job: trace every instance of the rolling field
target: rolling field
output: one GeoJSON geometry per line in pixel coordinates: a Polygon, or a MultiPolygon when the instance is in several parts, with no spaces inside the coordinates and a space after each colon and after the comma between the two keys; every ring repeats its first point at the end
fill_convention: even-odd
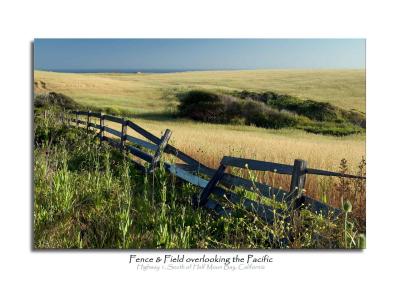
{"type": "Polygon", "coordinates": [[[177,92],[193,89],[203,89],[213,91],[232,91],[236,90],[263,91],[273,91],[312,100],[325,101],[346,109],[355,109],[365,113],[365,70],[256,70],[252,71],[217,71],[150,74],[75,74],[34,71],[36,93],[52,91],[63,93],[83,104],[126,109],[136,114],[163,112],[175,107],[177,103],[175,96],[177,92]]]}
{"type": "MultiPolygon", "coordinates": [[[[173,145],[209,166],[216,167],[223,155],[229,155],[290,164],[297,158],[307,160],[310,167],[337,171],[342,158],[348,160],[349,172],[354,173],[360,161],[365,155],[365,135],[356,135],[344,137],[323,136],[290,129],[270,130],[248,126],[209,124],[196,122],[168,117],[168,112],[175,110],[177,103],[175,93],[192,89],[202,89],[216,91],[230,91],[247,89],[253,91],[274,91],[302,98],[328,102],[348,110],[352,108],[365,113],[365,70],[267,70],[259,71],[190,72],[162,74],[71,74],[35,71],[35,93],[43,93],[52,91],[62,93],[85,105],[127,110],[135,114],[132,120],[158,136],[167,128],[172,130],[171,141],[173,145]]],[[[310,177],[307,181],[307,191],[315,197],[321,183],[317,178],[310,177]]],[[[282,179],[276,183],[284,188],[288,185],[288,180],[282,179]]],[[[338,198],[329,201],[337,205],[338,198]]]]}

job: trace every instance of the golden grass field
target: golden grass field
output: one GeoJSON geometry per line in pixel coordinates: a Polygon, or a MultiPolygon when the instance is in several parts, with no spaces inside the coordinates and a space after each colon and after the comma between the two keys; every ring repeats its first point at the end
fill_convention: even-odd
{"type": "MultiPolygon", "coordinates": [[[[163,131],[168,128],[173,132],[170,143],[181,150],[211,167],[217,168],[222,157],[227,155],[289,164],[293,164],[294,159],[299,158],[306,160],[309,167],[330,170],[338,170],[341,159],[345,157],[349,164],[349,172],[356,173],[358,164],[365,155],[365,136],[356,135],[343,138],[339,137],[316,135],[297,130],[266,130],[262,128],[244,126],[222,125],[184,121],[163,121],[159,122],[141,119],[131,119],[141,126],[158,136],[162,135],[163,131]]],[[[318,192],[321,182],[326,177],[316,176],[308,176],[306,190],[315,197],[319,197],[318,192]]],[[[290,177],[284,176],[275,176],[275,186],[288,190],[290,183],[290,177]]],[[[121,129],[121,125],[106,121],[106,125],[117,130],[121,129]]],[[[137,137],[143,137],[128,128],[128,134],[137,137]]],[[[261,180],[267,182],[271,180],[270,175],[265,175],[261,180]]],[[[340,198],[332,198],[332,203],[337,203],[340,198]]]]}
{"type": "MultiPolygon", "coordinates": [[[[163,74],[72,74],[34,71],[35,93],[42,93],[52,91],[59,92],[71,97],[81,104],[127,109],[137,114],[132,120],[159,136],[167,127],[173,131],[171,141],[173,145],[209,166],[216,167],[223,155],[229,155],[290,164],[297,158],[308,160],[308,167],[331,170],[338,170],[341,158],[347,158],[351,172],[355,172],[358,164],[365,155],[365,135],[356,135],[345,137],[335,137],[311,134],[296,130],[268,130],[256,127],[199,123],[187,120],[169,118],[145,117],[146,114],[161,113],[175,108],[177,102],[174,95],[179,91],[202,88],[215,91],[242,89],[257,91],[270,90],[319,101],[327,101],[346,109],[354,109],[365,112],[365,70],[266,70],[261,71],[188,72],[163,74]]],[[[308,179],[306,188],[315,196],[320,182],[315,176],[308,179]]],[[[289,180],[282,179],[277,183],[284,188],[288,186],[289,180]]],[[[119,129],[116,123],[114,128],[119,129]]]]}
{"type": "Polygon", "coordinates": [[[217,91],[249,90],[254,91],[274,91],[300,97],[306,99],[313,99],[319,101],[326,101],[346,109],[355,109],[365,113],[365,70],[254,70],[252,71],[209,71],[154,74],[81,74],[34,71],[34,77],[36,83],[35,92],[57,91],[72,97],[80,103],[102,107],[110,107],[127,109],[135,113],[162,112],[177,104],[175,97],[176,92],[192,89],[203,89],[217,91]]]}

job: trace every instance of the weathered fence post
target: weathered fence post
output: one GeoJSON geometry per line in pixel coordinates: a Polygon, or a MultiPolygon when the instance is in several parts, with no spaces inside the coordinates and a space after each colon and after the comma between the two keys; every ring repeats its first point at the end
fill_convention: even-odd
{"type": "Polygon", "coordinates": [[[154,171],[157,167],[160,160],[162,154],[164,150],[167,145],[172,133],[171,130],[167,129],[166,130],[161,138],[160,144],[159,144],[154,156],[149,170],[151,171],[149,172],[154,172],[154,171]]]}
{"type": "Polygon", "coordinates": [[[121,150],[124,150],[125,146],[126,137],[127,131],[127,122],[124,117],[123,119],[122,117],[121,130],[120,147],[121,150]]]}
{"type": "Polygon", "coordinates": [[[194,198],[193,203],[196,207],[199,206],[204,206],[207,202],[210,195],[215,187],[222,178],[224,175],[224,171],[225,173],[226,166],[222,164],[221,163],[219,167],[213,176],[209,181],[207,185],[200,193],[198,197],[199,198],[194,198]]]}
{"type": "Polygon", "coordinates": [[[80,127],[79,126],[78,119],[79,121],[78,116],[78,111],[75,112],[76,116],[76,127],[80,127]]]}
{"type": "Polygon", "coordinates": [[[104,115],[101,111],[100,116],[100,141],[102,142],[104,139],[104,115]]]}
{"type": "Polygon", "coordinates": [[[87,114],[87,133],[89,133],[90,123],[90,119],[91,111],[89,110],[87,114]]]}
{"type": "Polygon", "coordinates": [[[306,174],[307,162],[303,160],[299,159],[295,159],[293,167],[290,189],[288,196],[290,207],[291,208],[295,208],[299,207],[299,201],[298,201],[302,194],[305,184],[306,178],[306,174]]]}

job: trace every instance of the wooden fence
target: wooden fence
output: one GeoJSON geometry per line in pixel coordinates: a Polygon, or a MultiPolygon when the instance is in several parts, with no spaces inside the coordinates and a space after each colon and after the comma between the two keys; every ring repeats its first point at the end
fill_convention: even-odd
{"type": "Polygon", "coordinates": [[[149,164],[150,168],[136,161],[137,166],[145,172],[154,172],[162,163],[167,171],[183,181],[198,187],[200,191],[193,199],[194,207],[203,207],[212,210],[219,215],[227,215],[231,214],[231,209],[223,204],[226,199],[235,204],[242,204],[247,209],[258,214],[261,218],[270,223],[280,214],[280,210],[275,210],[275,214],[270,206],[264,205],[261,200],[256,201],[239,195],[234,189],[239,188],[262,197],[271,198],[279,202],[286,203],[290,211],[306,207],[313,212],[327,216],[337,217],[341,211],[303,194],[307,174],[353,178],[365,180],[365,177],[358,176],[317,169],[309,168],[306,161],[298,159],[291,165],[240,158],[228,156],[223,157],[218,168],[214,169],[206,166],[168,143],[172,133],[168,128],[160,138],[129,120],[122,118],[97,112],[83,111],[73,111],[64,114],[62,119],[69,124],[98,131],[97,134],[101,141],[106,142],[115,147],[125,151],[149,164]],[[291,176],[291,185],[287,192],[264,183],[254,181],[226,172],[228,166],[250,170],[276,173],[291,176]],[[165,161],[160,161],[162,153],[171,154],[182,162],[173,164],[165,161]],[[121,124],[121,130],[116,130],[106,126],[105,121],[121,124]],[[145,140],[127,134],[128,128],[145,138],[145,140]],[[106,133],[115,136],[110,137],[106,133]]]}

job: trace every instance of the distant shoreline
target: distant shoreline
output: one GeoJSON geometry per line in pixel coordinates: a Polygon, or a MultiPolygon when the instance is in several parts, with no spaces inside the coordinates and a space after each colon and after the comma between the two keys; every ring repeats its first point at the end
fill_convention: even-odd
{"type": "Polygon", "coordinates": [[[152,73],[161,74],[173,73],[196,72],[219,72],[250,71],[261,71],[294,70],[311,70],[309,71],[318,70],[365,70],[365,68],[309,68],[267,68],[263,69],[145,69],[141,70],[137,69],[56,69],[52,70],[40,69],[34,69],[34,71],[64,73],[89,74],[95,73],[104,74],[154,74],[152,73]]]}
{"type": "Polygon", "coordinates": [[[204,71],[208,71],[206,70],[184,70],[162,69],[148,69],[144,70],[132,69],[61,69],[49,70],[37,69],[37,71],[53,72],[64,73],[119,73],[117,74],[126,73],[132,74],[149,73],[170,73],[183,72],[204,71]]]}

